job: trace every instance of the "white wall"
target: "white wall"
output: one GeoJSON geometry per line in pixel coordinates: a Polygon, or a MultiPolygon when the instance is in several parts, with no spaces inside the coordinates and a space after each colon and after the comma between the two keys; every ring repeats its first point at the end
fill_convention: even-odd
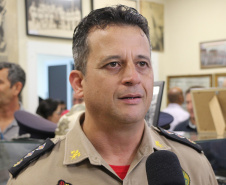
{"type": "MultiPolygon", "coordinates": [[[[167,81],[167,75],[178,75],[220,73],[226,72],[226,68],[200,69],[200,65],[199,44],[201,42],[226,39],[226,10],[225,12],[226,4],[226,0],[165,0],[165,49],[163,58],[159,64],[159,79],[167,81]]],[[[165,93],[162,104],[162,108],[166,106],[166,85],[165,87],[165,93]]]]}

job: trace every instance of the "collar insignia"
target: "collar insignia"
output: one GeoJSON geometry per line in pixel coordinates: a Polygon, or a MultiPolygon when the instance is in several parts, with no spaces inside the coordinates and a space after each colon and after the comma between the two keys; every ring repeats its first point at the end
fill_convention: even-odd
{"type": "Polygon", "coordinates": [[[155,141],[155,145],[161,148],[164,146],[162,144],[161,145],[159,141],[155,141]]]}
{"type": "Polygon", "coordinates": [[[71,160],[76,159],[76,157],[79,157],[81,155],[79,151],[80,150],[76,150],[77,151],[75,151],[75,150],[71,151],[72,156],[71,154],[70,158],[71,156],[71,160]]]}

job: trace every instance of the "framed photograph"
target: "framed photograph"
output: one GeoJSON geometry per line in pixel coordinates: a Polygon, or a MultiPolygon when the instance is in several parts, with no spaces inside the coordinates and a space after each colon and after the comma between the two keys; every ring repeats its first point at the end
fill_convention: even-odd
{"type": "Polygon", "coordinates": [[[78,25],[82,17],[82,13],[81,4],[82,0],[72,0],[68,1],[64,0],[25,0],[26,10],[26,26],[28,35],[37,36],[48,37],[68,39],[72,39],[73,35],[74,28],[78,25]]]}
{"type": "Polygon", "coordinates": [[[135,8],[136,9],[140,8],[139,7],[138,4],[138,0],[109,0],[105,1],[101,0],[91,0],[91,6],[92,10],[105,7],[107,6],[111,6],[120,4],[135,8]]]}
{"type": "Polygon", "coordinates": [[[153,52],[154,51],[163,52],[164,50],[164,5],[162,4],[157,3],[149,1],[140,1],[140,11],[143,16],[148,20],[148,22],[150,29],[150,35],[152,47],[153,52]]]}
{"type": "Polygon", "coordinates": [[[147,113],[146,114],[145,119],[148,125],[150,126],[152,125],[157,126],[158,124],[159,115],[161,106],[163,90],[164,90],[164,81],[157,81],[155,82],[154,83],[153,91],[153,95],[152,99],[151,104],[147,113]]]}
{"type": "Polygon", "coordinates": [[[202,69],[209,68],[226,67],[226,40],[222,40],[220,41],[204,42],[200,43],[200,61],[201,67],[202,69]]]}
{"type": "Polygon", "coordinates": [[[214,74],[214,77],[215,87],[226,87],[226,73],[217,73],[219,74],[214,74]]]}
{"type": "MultiPolygon", "coordinates": [[[[185,95],[186,90],[191,87],[194,86],[201,86],[207,88],[211,87],[213,86],[212,81],[212,74],[204,74],[200,75],[196,74],[198,75],[188,75],[172,76],[168,76],[167,79],[167,95],[169,90],[169,89],[174,87],[178,87],[182,89],[182,90],[185,95]]],[[[168,99],[167,102],[168,104],[168,99]]],[[[184,108],[184,105],[183,106],[184,108]]]]}
{"type": "Polygon", "coordinates": [[[2,0],[0,4],[0,62],[5,61],[13,62],[14,63],[18,63],[18,23],[17,19],[18,5],[17,7],[18,2],[14,0],[2,0]]]}

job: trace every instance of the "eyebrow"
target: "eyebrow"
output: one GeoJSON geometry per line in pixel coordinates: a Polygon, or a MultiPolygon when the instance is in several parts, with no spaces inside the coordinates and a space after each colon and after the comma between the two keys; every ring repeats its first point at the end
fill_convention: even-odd
{"type": "Polygon", "coordinates": [[[122,58],[118,55],[112,55],[105,57],[101,60],[100,61],[99,65],[102,65],[106,63],[110,60],[114,59],[118,59],[122,58]]]}
{"type": "Polygon", "coordinates": [[[149,57],[144,55],[138,55],[138,58],[141,59],[146,59],[150,64],[151,62],[151,61],[149,57]]]}
{"type": "Polygon", "coordinates": [[[118,59],[122,58],[118,55],[112,55],[110,56],[109,56],[103,59],[102,62],[105,62],[112,59],[118,59]]]}

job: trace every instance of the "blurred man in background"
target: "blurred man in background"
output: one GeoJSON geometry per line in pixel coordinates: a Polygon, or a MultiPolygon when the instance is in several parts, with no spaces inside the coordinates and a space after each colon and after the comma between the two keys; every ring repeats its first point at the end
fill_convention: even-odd
{"type": "Polygon", "coordinates": [[[168,99],[169,103],[167,107],[162,111],[168,113],[172,115],[174,119],[172,123],[170,124],[170,128],[169,130],[173,131],[176,126],[180,123],[188,119],[189,117],[189,113],[182,108],[182,104],[184,103],[184,99],[183,92],[179,87],[174,87],[170,89],[168,93],[168,99]]]}
{"type": "Polygon", "coordinates": [[[200,88],[204,88],[201,86],[194,86],[190,87],[190,88],[186,90],[185,95],[185,99],[187,111],[189,112],[190,118],[180,123],[175,127],[174,131],[178,131],[193,132],[197,132],[196,125],[195,116],[193,108],[192,98],[191,93],[191,89],[200,88]]]}
{"type": "Polygon", "coordinates": [[[15,119],[14,120],[14,115],[15,111],[23,109],[21,101],[21,93],[23,88],[25,84],[26,76],[24,70],[18,65],[13,63],[5,62],[0,62],[0,131],[1,139],[8,140],[12,139],[18,135],[19,128],[15,119]]]}

